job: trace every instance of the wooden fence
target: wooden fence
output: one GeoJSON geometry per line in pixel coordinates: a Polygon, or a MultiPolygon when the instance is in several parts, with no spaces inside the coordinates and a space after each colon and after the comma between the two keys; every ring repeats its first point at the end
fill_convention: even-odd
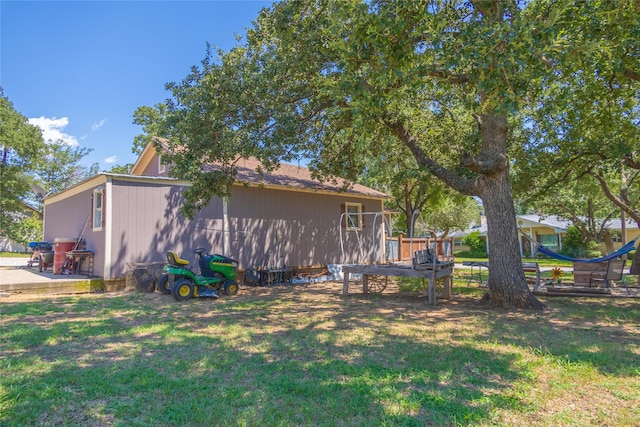
{"type": "Polygon", "coordinates": [[[436,239],[432,238],[410,238],[404,237],[401,233],[396,237],[387,238],[387,256],[395,258],[399,261],[410,260],[413,255],[411,251],[415,251],[427,249],[433,250],[435,241],[436,253],[439,261],[454,261],[453,250],[454,241],[453,238],[436,239]]]}

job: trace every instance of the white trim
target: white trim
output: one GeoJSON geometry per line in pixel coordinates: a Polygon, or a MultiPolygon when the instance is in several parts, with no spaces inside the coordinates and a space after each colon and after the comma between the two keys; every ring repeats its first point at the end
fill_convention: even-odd
{"type": "Polygon", "coordinates": [[[151,183],[155,183],[178,186],[191,186],[191,183],[187,181],[174,178],[162,177],[139,176],[123,174],[101,173],[60,192],[53,195],[49,196],[44,200],[44,205],[57,202],[78,194],[82,192],[93,188],[104,183],[108,179],[114,178],[119,181],[136,182],[151,183]]]}
{"type": "Polygon", "coordinates": [[[230,247],[229,224],[228,213],[228,198],[223,196],[222,201],[222,207],[223,211],[222,220],[222,228],[223,250],[223,254],[228,256],[231,252],[230,247]]]}
{"type": "Polygon", "coordinates": [[[158,155],[157,157],[158,161],[158,173],[160,174],[164,174],[166,171],[166,165],[162,160],[162,155],[158,155]]]}
{"type": "Polygon", "coordinates": [[[346,228],[345,226],[346,231],[361,231],[363,228],[363,211],[361,203],[353,202],[345,202],[346,224],[346,228]],[[357,220],[357,226],[350,225],[353,223],[349,220],[352,216],[356,216],[357,220]],[[349,207],[355,207],[358,211],[355,213],[349,213],[349,207]]]}
{"type": "Polygon", "coordinates": [[[112,178],[108,176],[105,185],[105,195],[103,203],[104,227],[103,225],[104,241],[104,255],[103,278],[105,280],[111,280],[112,246],[112,222],[113,201],[112,178]]]}
{"type": "Polygon", "coordinates": [[[105,220],[104,215],[105,214],[104,205],[105,200],[104,187],[100,186],[94,188],[92,194],[92,205],[91,209],[92,221],[92,231],[102,231],[105,220]],[[97,211],[96,207],[98,203],[98,200],[100,205],[99,212],[100,214],[98,219],[97,215],[97,211]]]}

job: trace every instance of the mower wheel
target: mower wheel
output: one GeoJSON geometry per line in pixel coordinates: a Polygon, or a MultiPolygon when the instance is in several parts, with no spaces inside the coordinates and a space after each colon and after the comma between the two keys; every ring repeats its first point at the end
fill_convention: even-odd
{"type": "Polygon", "coordinates": [[[157,280],[157,288],[159,292],[166,295],[171,294],[171,289],[169,286],[169,274],[162,274],[157,280]]]}
{"type": "Polygon", "coordinates": [[[175,300],[179,301],[183,301],[192,298],[194,294],[195,286],[191,280],[187,279],[181,279],[176,281],[172,289],[172,294],[175,300]]]}
{"type": "Polygon", "coordinates": [[[239,287],[237,283],[237,282],[230,280],[231,281],[227,281],[224,285],[224,291],[226,295],[235,295],[238,293],[239,287]]]}

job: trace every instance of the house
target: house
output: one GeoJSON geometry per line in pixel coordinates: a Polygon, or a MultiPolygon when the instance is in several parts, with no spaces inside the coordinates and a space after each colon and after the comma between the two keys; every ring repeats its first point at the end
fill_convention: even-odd
{"type": "Polygon", "coordinates": [[[526,257],[530,257],[537,252],[533,241],[540,243],[556,253],[562,249],[562,239],[571,224],[570,222],[561,218],[554,216],[542,216],[534,214],[516,215],[516,219],[519,231],[521,232],[519,245],[521,256],[526,257]],[[523,237],[522,233],[530,238],[523,237]]]}
{"type": "MultiPolygon", "coordinates": [[[[34,218],[41,221],[43,217],[43,213],[36,208],[25,202],[21,202],[22,210],[13,214],[15,221],[21,221],[27,218],[34,218]]],[[[31,250],[25,245],[15,241],[6,236],[0,235],[0,252],[14,252],[25,253],[31,250]]],[[[34,240],[38,237],[34,235],[32,237],[34,240]]]]}
{"type": "Polygon", "coordinates": [[[298,268],[357,262],[371,262],[384,257],[384,244],[375,245],[375,240],[384,238],[382,221],[375,223],[373,212],[382,212],[387,194],[356,184],[344,191],[341,179],[337,183],[321,182],[313,178],[308,168],[283,163],[275,172],[261,175],[255,171],[259,164],[255,158],[239,162],[237,181],[228,200],[216,197],[191,220],[179,213],[183,202],[183,191],[190,186],[189,182],[168,176],[169,165],[164,164],[152,145],[147,145],[129,175],[102,173],[57,194],[47,197],[44,202],[44,239],[53,242],[57,238],[82,238],[86,243],[86,249],[94,252],[93,272],[107,281],[123,279],[131,263],[163,262],[167,250],[175,251],[186,260],[195,261],[194,249],[202,247],[213,253],[221,253],[239,261],[241,270],[284,263],[287,267],[298,268]]]}
{"type": "MultiPolygon", "coordinates": [[[[553,251],[558,252],[562,249],[563,239],[572,223],[567,220],[554,216],[544,216],[533,214],[516,215],[517,226],[520,232],[519,241],[521,257],[530,257],[536,253],[536,245],[534,241],[543,245],[553,251]]],[[[462,239],[471,231],[480,231],[480,236],[486,239],[487,235],[487,226],[482,216],[481,225],[466,232],[459,232],[451,235],[454,239],[454,247],[458,250],[469,250],[463,244],[462,239]]],[[[608,220],[607,225],[614,239],[613,250],[619,249],[623,245],[622,234],[622,220],[616,218],[608,220]]],[[[625,242],[629,242],[640,235],[638,224],[628,219],[625,223],[625,242]]],[[[605,253],[604,242],[601,248],[605,253]]],[[[491,242],[487,242],[488,249],[491,242]]]]}
{"type": "Polygon", "coordinates": [[[623,246],[624,242],[629,242],[639,237],[640,237],[640,229],[637,222],[628,218],[624,222],[624,232],[623,229],[623,221],[619,218],[613,218],[609,220],[607,225],[611,232],[612,236],[614,249],[618,249],[623,246]]]}
{"type": "MultiPolygon", "coordinates": [[[[572,223],[567,220],[553,216],[525,215],[517,215],[517,219],[518,227],[522,233],[555,252],[562,250],[562,240],[572,223]]],[[[623,246],[624,242],[628,242],[636,238],[640,235],[640,231],[636,222],[631,220],[626,220],[624,230],[624,240],[622,239],[623,233],[622,222],[620,218],[611,218],[604,224],[613,237],[613,250],[616,250],[623,246]]],[[[527,256],[535,251],[534,243],[527,239],[521,236],[521,253],[527,256]]],[[[601,243],[600,248],[603,253],[606,253],[605,243],[601,243]]]]}

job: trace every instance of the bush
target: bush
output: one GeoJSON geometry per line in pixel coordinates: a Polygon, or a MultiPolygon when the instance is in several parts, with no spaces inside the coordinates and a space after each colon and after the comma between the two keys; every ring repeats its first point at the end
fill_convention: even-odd
{"type": "Polygon", "coordinates": [[[592,240],[587,241],[584,238],[575,226],[570,226],[567,231],[567,233],[563,240],[563,247],[560,253],[567,256],[575,258],[592,258],[602,256],[598,243],[592,240]]]}
{"type": "Polygon", "coordinates": [[[460,251],[455,253],[455,257],[456,256],[464,258],[488,258],[488,253],[486,252],[463,251],[462,251],[460,251]]]}
{"type": "Polygon", "coordinates": [[[462,239],[464,244],[470,248],[469,252],[474,253],[487,253],[486,240],[480,237],[480,231],[475,231],[468,234],[462,239]]]}

